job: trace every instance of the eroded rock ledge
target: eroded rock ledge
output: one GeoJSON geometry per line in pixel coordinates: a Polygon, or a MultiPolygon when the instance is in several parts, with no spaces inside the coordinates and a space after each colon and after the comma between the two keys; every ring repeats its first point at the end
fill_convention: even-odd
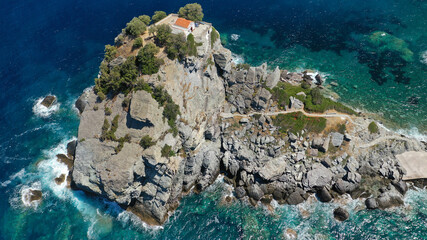
{"type": "MultiPolygon", "coordinates": [[[[304,112],[304,92],[291,96],[289,105],[279,106],[271,91],[280,82],[298,85],[304,82],[314,87],[325,82],[318,76],[314,77],[308,73],[289,73],[278,68],[269,72],[266,63],[259,67],[239,68],[232,63],[231,52],[221,46],[219,41],[211,44],[208,38],[198,50],[198,56],[185,59],[181,62],[166,59],[158,74],[142,77],[151,86],[163,86],[178,106],[181,113],[176,123],[179,132],[175,135],[162,115],[163,110],[149,93],[142,90],[100,101],[92,88],[83,93],[76,104],[81,114],[72,178],[74,187],[106,198],[133,212],[150,224],[162,224],[168,217],[169,212],[177,207],[182,196],[191,191],[201,192],[214,181],[219,174],[224,174],[227,181],[234,186],[236,198],[249,198],[255,205],[258,201],[275,199],[282,204],[297,204],[303,202],[310,193],[315,193],[320,201],[329,201],[341,194],[349,193],[354,197],[365,197],[367,208],[385,208],[401,204],[403,195],[407,189],[406,183],[401,180],[405,173],[395,156],[406,151],[426,151],[425,145],[412,139],[395,135],[380,128],[379,133],[369,133],[368,126],[371,121],[361,116],[352,115],[309,113],[304,112]],[[304,128],[298,132],[290,125],[287,129],[278,116],[285,113],[296,114],[293,118],[326,118],[326,126],[320,131],[314,132],[304,128]],[[110,124],[117,121],[116,138],[127,138],[121,150],[117,151],[117,142],[101,138],[105,120],[110,124]],[[139,144],[143,136],[150,136],[154,144],[145,149],[139,144]],[[344,131],[337,128],[345,124],[344,131]],[[168,154],[163,153],[168,145],[168,154]]],[[[128,56],[118,56],[122,59],[128,56]]]]}

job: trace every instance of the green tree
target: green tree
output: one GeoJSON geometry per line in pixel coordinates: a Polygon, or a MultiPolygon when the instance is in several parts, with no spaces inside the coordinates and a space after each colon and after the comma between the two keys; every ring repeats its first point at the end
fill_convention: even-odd
{"type": "Polygon", "coordinates": [[[190,33],[187,37],[187,55],[192,56],[197,56],[197,44],[194,39],[194,35],[190,33]]]}
{"type": "Polygon", "coordinates": [[[139,37],[135,39],[133,44],[132,48],[135,49],[142,47],[143,43],[143,41],[141,37],[139,37]]]}
{"type": "Polygon", "coordinates": [[[374,121],[370,123],[368,127],[369,132],[372,133],[378,133],[379,131],[379,129],[376,123],[374,121]]]}
{"type": "Polygon", "coordinates": [[[157,31],[157,27],[153,25],[151,27],[150,26],[148,30],[149,36],[155,36],[155,34],[157,31]]]}
{"type": "Polygon", "coordinates": [[[178,13],[180,18],[181,17],[192,21],[202,21],[204,16],[203,11],[203,10],[200,4],[196,3],[192,3],[194,4],[188,4],[183,7],[180,8],[178,13]]]}
{"type": "Polygon", "coordinates": [[[185,34],[184,33],[180,33],[178,34],[173,34],[167,39],[166,46],[166,52],[168,56],[168,58],[173,59],[171,60],[178,58],[180,61],[187,54],[187,50],[188,48],[186,42],[185,34]]]}
{"type": "Polygon", "coordinates": [[[152,21],[155,23],[159,22],[161,20],[167,16],[166,12],[162,11],[155,11],[155,12],[152,18],[152,21]]]}
{"type": "Polygon", "coordinates": [[[173,151],[171,146],[166,144],[161,150],[161,156],[164,157],[170,157],[175,156],[175,152],[173,151]]]}
{"type": "Polygon", "coordinates": [[[157,47],[152,43],[147,43],[139,52],[136,60],[138,67],[139,67],[142,74],[145,74],[150,75],[158,72],[159,68],[161,64],[161,61],[157,58],[154,56],[159,52],[159,48],[157,47]]]}
{"type": "Polygon", "coordinates": [[[104,60],[108,62],[109,62],[115,58],[117,54],[117,48],[115,46],[107,45],[105,47],[104,53],[105,51],[104,60]]]}
{"type": "Polygon", "coordinates": [[[172,32],[172,30],[170,26],[165,24],[164,24],[157,26],[156,31],[157,31],[156,36],[156,37],[160,45],[164,45],[170,37],[172,32]]]}
{"type": "Polygon", "coordinates": [[[150,16],[146,15],[142,15],[138,17],[139,19],[140,20],[147,26],[150,24],[151,20],[150,16]]]}
{"type": "Polygon", "coordinates": [[[127,34],[128,34],[135,37],[140,35],[145,32],[146,28],[146,24],[145,24],[138,18],[134,17],[129,23],[127,23],[125,30],[127,34]]]}

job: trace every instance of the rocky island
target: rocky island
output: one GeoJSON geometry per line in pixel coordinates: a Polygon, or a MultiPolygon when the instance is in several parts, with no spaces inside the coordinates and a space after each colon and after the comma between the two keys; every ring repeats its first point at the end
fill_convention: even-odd
{"type": "MultiPolygon", "coordinates": [[[[179,204],[181,198],[191,192],[201,192],[214,182],[221,173],[225,181],[234,187],[234,196],[239,199],[245,199],[254,205],[267,204],[274,200],[281,204],[298,204],[306,200],[310,194],[315,194],[319,201],[329,202],[343,194],[349,194],[354,198],[366,199],[367,209],[386,208],[401,205],[407,188],[407,169],[403,167],[399,157],[408,152],[418,152],[423,159],[426,155],[426,144],[391,132],[363,114],[324,96],[325,80],[319,75],[309,70],[299,73],[269,67],[265,64],[256,67],[245,64],[234,64],[231,52],[222,46],[217,30],[210,24],[202,21],[203,15],[199,4],[190,4],[180,9],[179,14],[167,15],[163,12],[156,12],[152,19],[144,15],[133,19],[115,40],[115,46],[107,45],[105,57],[101,64],[99,77],[95,81],[95,86],[85,91],[75,103],[81,115],[77,141],[70,144],[69,156],[73,161],[70,167],[71,187],[104,197],[139,216],[144,221],[153,225],[162,225],[179,204]]],[[[348,216],[345,209],[339,208],[334,211],[338,220],[345,220],[348,216]]]]}

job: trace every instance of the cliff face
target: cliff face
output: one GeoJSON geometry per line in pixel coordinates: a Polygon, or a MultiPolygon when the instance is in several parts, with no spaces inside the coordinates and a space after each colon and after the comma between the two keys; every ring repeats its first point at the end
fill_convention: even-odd
{"type": "MultiPolygon", "coordinates": [[[[153,86],[163,86],[178,106],[181,113],[176,122],[179,134],[174,134],[163,115],[163,108],[148,92],[141,90],[126,95],[120,94],[111,99],[100,101],[92,89],[83,93],[76,104],[82,114],[78,134],[78,139],[72,176],[75,187],[104,197],[135,213],[150,224],[161,224],[168,218],[168,211],[178,206],[180,197],[194,187],[198,191],[202,191],[214,181],[220,172],[224,173],[230,183],[234,185],[236,197],[241,198],[247,195],[254,203],[263,198],[277,200],[281,203],[297,204],[305,199],[308,193],[314,192],[327,201],[333,190],[338,193],[369,192],[361,186],[362,175],[371,178],[379,177],[388,183],[392,180],[395,185],[399,182],[404,172],[397,162],[395,155],[404,151],[415,150],[424,150],[424,146],[416,141],[397,137],[382,130],[376,135],[369,134],[366,120],[357,117],[339,118],[341,122],[349,125],[345,135],[332,130],[314,133],[304,130],[297,133],[281,131],[280,123],[275,120],[280,113],[277,104],[268,88],[273,88],[280,82],[301,82],[307,75],[283,72],[277,68],[271,72],[267,72],[267,65],[240,70],[231,64],[231,52],[222,47],[218,40],[211,48],[208,38],[198,50],[199,56],[187,58],[181,62],[167,60],[158,73],[144,79],[153,86]],[[105,120],[115,126],[115,137],[126,139],[121,150],[117,151],[117,141],[101,140],[105,127],[105,120]],[[144,136],[150,136],[154,144],[144,149],[139,143],[144,136]],[[372,139],[387,136],[391,138],[379,145],[368,146],[372,139]],[[334,149],[333,153],[327,154],[330,146],[334,149]],[[375,151],[364,151],[371,148],[375,151]]],[[[288,112],[302,112],[303,102],[292,97],[288,112]]],[[[388,199],[393,199],[394,194],[399,197],[402,192],[393,193],[388,199]]],[[[333,128],[334,121],[328,122],[327,128],[333,128]]],[[[377,189],[370,192],[381,198],[377,189]]]]}

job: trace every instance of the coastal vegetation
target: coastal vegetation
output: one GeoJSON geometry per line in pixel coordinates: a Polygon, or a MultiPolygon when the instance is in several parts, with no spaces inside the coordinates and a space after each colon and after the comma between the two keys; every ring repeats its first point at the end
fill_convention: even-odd
{"type": "Polygon", "coordinates": [[[146,135],[141,138],[140,143],[139,143],[142,148],[146,149],[156,144],[156,142],[152,140],[152,138],[150,136],[146,135]]]}
{"type": "Polygon", "coordinates": [[[175,152],[173,151],[171,146],[167,144],[165,144],[161,150],[161,156],[164,157],[170,157],[175,156],[175,152]]]}
{"type": "Polygon", "coordinates": [[[376,133],[380,132],[379,131],[379,129],[377,125],[373,120],[369,125],[368,128],[369,132],[373,134],[376,133]]]}
{"type": "Polygon", "coordinates": [[[138,48],[142,47],[143,43],[143,41],[141,37],[139,37],[134,40],[132,48],[134,49],[138,49],[138,48]]]}
{"type": "Polygon", "coordinates": [[[212,26],[212,31],[210,35],[211,41],[211,47],[212,49],[214,44],[220,36],[217,30],[213,27],[212,26]]]}
{"type": "Polygon", "coordinates": [[[325,129],[326,125],[326,119],[319,117],[306,117],[303,113],[299,112],[284,114],[280,114],[273,118],[274,125],[278,126],[281,133],[286,133],[289,131],[296,134],[304,130],[311,132],[320,133],[325,129]]]}
{"type": "Polygon", "coordinates": [[[137,18],[147,26],[151,23],[151,19],[150,16],[146,15],[142,15],[137,18]]]}
{"type": "Polygon", "coordinates": [[[140,35],[146,31],[146,24],[140,19],[136,17],[135,17],[128,23],[127,24],[125,30],[126,33],[131,36],[136,37],[140,35]]]}
{"type": "Polygon", "coordinates": [[[153,23],[156,23],[163,19],[167,16],[166,12],[162,11],[155,11],[153,17],[152,15],[152,19],[153,23]]]}
{"type": "Polygon", "coordinates": [[[336,102],[329,98],[325,97],[321,94],[320,89],[316,87],[312,89],[303,88],[302,85],[296,86],[287,83],[279,82],[275,88],[269,90],[272,94],[272,98],[276,101],[280,109],[285,109],[286,106],[289,106],[290,100],[288,99],[292,96],[300,100],[304,103],[304,109],[308,112],[317,112],[321,113],[333,109],[339,112],[355,115],[357,113],[350,108],[340,103],[336,102]],[[296,95],[302,91],[306,96],[302,95],[296,95]]]}
{"type": "Polygon", "coordinates": [[[188,4],[183,7],[180,8],[178,13],[179,17],[180,17],[193,21],[202,21],[204,16],[203,11],[203,10],[200,4],[196,3],[191,3],[193,4],[188,4]]]}
{"type": "Polygon", "coordinates": [[[163,60],[156,57],[156,55],[159,51],[159,48],[152,43],[148,43],[139,51],[137,56],[136,59],[136,64],[142,74],[150,75],[158,72],[159,68],[163,63],[163,60]]]}

